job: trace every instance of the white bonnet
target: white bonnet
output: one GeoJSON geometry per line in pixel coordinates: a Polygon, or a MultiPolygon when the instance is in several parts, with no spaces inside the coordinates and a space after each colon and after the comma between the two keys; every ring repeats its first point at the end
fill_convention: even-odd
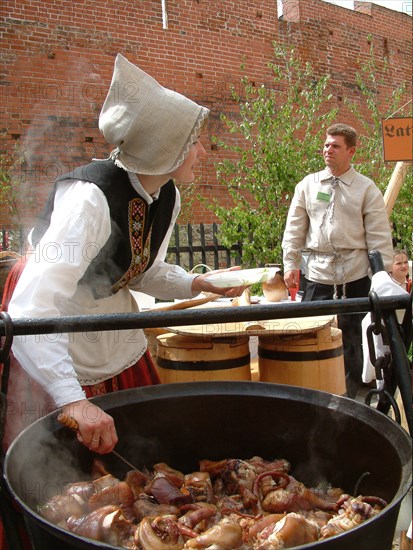
{"type": "Polygon", "coordinates": [[[204,122],[210,111],[178,93],[163,87],[153,78],[118,53],[115,62],[114,71],[109,91],[99,116],[99,128],[108,143],[116,145],[110,156],[117,165],[131,172],[149,175],[161,175],[170,173],[182,164],[192,144],[198,137],[204,122]]]}

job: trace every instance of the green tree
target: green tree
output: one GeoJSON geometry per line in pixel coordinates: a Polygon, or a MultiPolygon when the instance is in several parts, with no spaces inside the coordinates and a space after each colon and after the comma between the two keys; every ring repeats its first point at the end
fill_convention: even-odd
{"type": "MultiPolygon", "coordinates": [[[[20,205],[22,198],[21,191],[15,177],[13,175],[13,170],[15,169],[16,163],[10,168],[10,161],[6,156],[2,155],[0,158],[0,201],[7,214],[11,219],[15,223],[21,224],[20,205]]],[[[18,165],[22,164],[22,160],[20,157],[17,161],[18,165]]]]}
{"type": "Polygon", "coordinates": [[[24,184],[20,176],[21,168],[24,162],[24,154],[21,149],[20,144],[17,144],[11,156],[0,155],[0,196],[1,212],[2,220],[4,215],[6,224],[11,226],[8,232],[9,238],[8,247],[12,250],[21,252],[24,235],[24,231],[23,227],[28,208],[32,208],[37,205],[35,199],[28,195],[24,184]]]}
{"type": "MultiPolygon", "coordinates": [[[[330,78],[329,74],[318,76],[310,63],[304,63],[294,49],[274,44],[275,62],[269,65],[273,72],[273,87],[256,87],[245,77],[242,82],[242,93],[232,95],[240,108],[237,118],[226,115],[220,117],[231,136],[225,140],[214,138],[219,147],[226,151],[226,159],[216,164],[218,182],[227,187],[232,205],[224,205],[217,200],[207,205],[220,220],[220,237],[223,245],[229,247],[241,241],[243,246],[242,260],[244,267],[253,267],[267,263],[282,263],[281,243],[288,211],[295,185],[306,174],[323,169],[324,163],[320,151],[328,125],[336,118],[338,110],[331,107],[328,89],[330,78]]],[[[375,64],[374,52],[372,48],[368,60],[361,67],[355,79],[361,95],[361,104],[347,100],[347,107],[357,116],[363,129],[360,136],[360,145],[356,161],[358,170],[375,181],[384,193],[395,165],[384,162],[381,134],[381,120],[399,109],[406,94],[406,86],[401,84],[385,102],[385,106],[377,103],[379,85],[386,79],[386,66],[379,71],[375,64]]],[[[411,177],[410,172],[401,191],[391,217],[395,225],[395,233],[404,248],[411,254],[412,220],[411,177]]],[[[403,113],[406,117],[409,111],[404,107],[403,113]]]]}
{"type": "Polygon", "coordinates": [[[317,171],[324,165],[319,150],[327,127],[336,115],[337,111],[327,106],[331,96],[326,93],[330,75],[316,76],[310,63],[303,64],[293,48],[287,48],[274,44],[275,62],[269,65],[273,73],[273,87],[256,87],[245,78],[242,83],[242,97],[233,91],[234,100],[239,103],[239,118],[235,119],[225,115],[221,117],[233,138],[231,143],[215,138],[217,145],[227,152],[227,158],[217,165],[217,178],[221,184],[227,187],[234,206],[229,207],[216,200],[209,206],[221,221],[220,234],[222,245],[229,247],[241,241],[243,246],[242,259],[244,267],[282,262],[281,243],[288,209],[295,186],[305,173],[317,171]]]}
{"type": "MultiPolygon", "coordinates": [[[[412,116],[412,101],[405,103],[408,88],[404,83],[395,88],[392,94],[386,95],[380,102],[380,87],[387,81],[391,81],[389,64],[385,57],[381,62],[384,66],[379,70],[374,52],[374,44],[372,37],[368,37],[371,42],[369,57],[356,74],[356,83],[359,89],[363,100],[362,104],[346,99],[345,103],[353,114],[357,116],[363,129],[360,133],[360,144],[355,160],[359,171],[374,181],[384,194],[394,169],[395,163],[385,162],[382,135],[382,120],[394,116],[412,116]],[[367,119],[362,113],[361,106],[366,106],[369,114],[367,119]]],[[[413,176],[411,168],[405,179],[390,217],[393,224],[393,235],[411,258],[412,252],[412,222],[413,218],[412,197],[412,184],[413,176]]]]}

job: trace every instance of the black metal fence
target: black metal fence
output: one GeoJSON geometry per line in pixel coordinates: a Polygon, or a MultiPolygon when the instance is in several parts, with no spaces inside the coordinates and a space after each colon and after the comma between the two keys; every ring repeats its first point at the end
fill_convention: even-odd
{"type": "MultiPolygon", "coordinates": [[[[211,224],[188,225],[175,225],[167,255],[167,262],[179,265],[185,269],[190,270],[194,268],[197,264],[203,264],[213,269],[225,268],[234,265],[240,265],[242,249],[241,243],[237,244],[230,248],[226,248],[219,243],[218,233],[219,227],[216,223],[211,224]]],[[[20,253],[24,249],[23,236],[23,231],[18,228],[1,227],[0,230],[0,250],[6,251],[10,249],[20,253]]]]}
{"type": "Polygon", "coordinates": [[[203,224],[196,225],[186,224],[188,225],[175,226],[168,250],[167,261],[174,264],[179,265],[185,269],[192,270],[197,264],[203,264],[213,269],[227,268],[233,265],[240,265],[241,261],[242,249],[241,242],[229,248],[220,245],[218,237],[218,225],[214,223],[209,225],[203,224]]]}

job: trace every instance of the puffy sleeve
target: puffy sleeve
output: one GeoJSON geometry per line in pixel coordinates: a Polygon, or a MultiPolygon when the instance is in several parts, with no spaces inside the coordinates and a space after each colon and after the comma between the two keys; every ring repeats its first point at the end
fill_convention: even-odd
{"type": "MultiPolygon", "coordinates": [[[[31,254],[18,282],[9,306],[9,313],[12,318],[36,318],[60,316],[59,304],[61,300],[70,300],[76,292],[77,284],[94,258],[110,236],[110,216],[107,202],[102,192],[92,183],[76,181],[62,183],[62,187],[56,197],[50,225],[39,243],[31,254]]],[[[13,345],[13,352],[16,358],[29,375],[42,385],[55,401],[58,406],[84,398],[84,393],[78,381],[68,350],[69,334],[38,335],[15,337],[13,345]]]]}

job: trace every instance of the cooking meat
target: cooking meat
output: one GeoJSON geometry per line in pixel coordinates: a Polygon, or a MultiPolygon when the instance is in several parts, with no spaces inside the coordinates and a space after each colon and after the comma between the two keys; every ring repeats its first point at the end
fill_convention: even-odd
{"type": "Polygon", "coordinates": [[[183,473],[162,462],[143,472],[129,471],[123,480],[112,475],[100,460],[93,466],[91,480],[68,484],[64,487],[63,494],[52,497],[39,508],[40,514],[47,520],[79,536],[86,537],[130,550],[277,550],[291,548],[331,537],[358,526],[364,521],[380,513],[387,503],[377,496],[348,495],[340,488],[325,483],[317,488],[308,487],[291,475],[291,464],[285,459],[268,460],[255,456],[249,460],[229,458],[218,461],[201,460],[198,471],[183,473]]]}

